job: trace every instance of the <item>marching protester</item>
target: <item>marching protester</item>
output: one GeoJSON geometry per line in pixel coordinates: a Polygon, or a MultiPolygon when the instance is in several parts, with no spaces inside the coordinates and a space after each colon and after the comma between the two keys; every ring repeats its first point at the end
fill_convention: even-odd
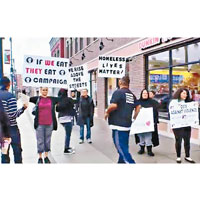
{"type": "Polygon", "coordinates": [[[119,81],[119,89],[115,90],[111,98],[110,104],[105,114],[105,119],[109,118],[108,119],[108,122],[110,127],[112,130],[112,136],[114,144],[118,152],[119,156],[118,163],[136,163],[129,152],[129,136],[131,125],[133,120],[135,120],[139,112],[140,108],[140,107],[135,96],[129,89],[129,85],[130,81],[128,76],[123,76],[119,81]],[[134,109],[135,107],[135,113],[132,120],[132,113],[134,109]]]}
{"type": "Polygon", "coordinates": [[[150,99],[154,99],[156,92],[152,90],[150,91],[149,92],[149,97],[150,99]]]}
{"type": "MultiPolygon", "coordinates": [[[[195,163],[195,161],[191,158],[190,157],[190,144],[191,130],[191,126],[187,126],[187,127],[176,128],[172,129],[174,133],[175,137],[175,145],[177,157],[176,161],[177,163],[181,163],[181,151],[182,139],[184,140],[185,156],[185,160],[191,163],[195,163]]],[[[176,103],[180,102],[184,104],[184,103],[191,102],[191,97],[190,99],[189,91],[188,90],[184,88],[179,88],[175,93],[173,97],[173,100],[171,101],[169,106],[171,106],[173,101],[174,104],[174,102],[176,103]]]]}
{"type": "Polygon", "coordinates": [[[55,105],[58,103],[59,99],[58,97],[52,97],[48,96],[48,88],[46,87],[41,87],[40,90],[41,96],[37,96],[33,97],[30,98],[30,102],[36,104],[34,110],[33,114],[35,115],[34,122],[34,127],[36,130],[37,148],[39,156],[38,163],[43,163],[42,153],[43,154],[44,152],[44,162],[47,163],[51,163],[48,157],[48,153],[51,149],[51,140],[52,132],[53,130],[57,130],[57,121],[55,111],[55,105]]]}
{"type": "Polygon", "coordinates": [[[5,77],[4,76],[1,80],[0,101],[1,99],[4,109],[4,110],[8,117],[10,126],[10,131],[11,143],[8,148],[7,155],[8,156],[2,156],[1,162],[4,163],[10,163],[9,150],[11,144],[11,146],[13,150],[14,158],[14,162],[17,163],[22,163],[22,153],[21,142],[21,138],[19,130],[16,119],[18,117],[22,114],[27,107],[27,104],[24,104],[22,108],[18,110],[17,109],[17,103],[16,99],[12,93],[8,92],[8,91],[10,87],[10,82],[9,78],[5,77]]]}
{"type": "Polygon", "coordinates": [[[94,108],[94,104],[92,98],[88,96],[88,91],[87,89],[83,89],[81,92],[81,95],[78,106],[79,107],[78,116],[78,121],[77,123],[80,127],[80,139],[79,144],[85,143],[84,142],[84,125],[86,125],[87,129],[87,133],[86,138],[88,143],[90,144],[92,143],[91,138],[91,128],[93,125],[94,108]]]}
{"type": "Polygon", "coordinates": [[[11,141],[10,134],[10,126],[8,117],[4,110],[3,105],[1,99],[0,101],[0,146],[2,154],[2,158],[3,160],[7,160],[9,159],[7,153],[9,145],[11,141]]]}
{"type": "Polygon", "coordinates": [[[60,113],[58,115],[58,120],[62,125],[65,129],[65,143],[64,154],[70,154],[75,153],[75,150],[71,147],[70,146],[70,140],[73,124],[73,118],[76,114],[76,110],[74,108],[74,103],[72,99],[73,98],[68,97],[68,90],[64,89],[60,89],[58,95],[59,98],[60,96],[60,103],[59,101],[56,107],[56,111],[60,113]]]}
{"type": "MultiPolygon", "coordinates": [[[[138,152],[138,154],[143,154],[145,151],[145,145],[147,148],[147,152],[149,156],[154,156],[154,154],[152,151],[152,145],[154,145],[154,147],[159,145],[159,143],[158,132],[156,131],[152,132],[139,133],[135,135],[136,140],[136,144],[139,143],[140,149],[138,152]]],[[[147,90],[146,89],[142,89],[140,97],[139,102],[141,106],[141,107],[146,108],[152,107],[153,109],[154,126],[157,130],[158,116],[157,107],[156,102],[149,98],[149,94],[147,90]]]]}

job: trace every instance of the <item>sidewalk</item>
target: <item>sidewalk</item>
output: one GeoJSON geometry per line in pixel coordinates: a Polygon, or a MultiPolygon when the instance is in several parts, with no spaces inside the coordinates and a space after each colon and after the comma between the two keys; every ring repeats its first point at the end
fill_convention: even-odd
{"type": "MultiPolygon", "coordinates": [[[[111,131],[108,126],[106,121],[101,119],[95,118],[94,122],[95,126],[92,129],[92,139],[93,143],[89,145],[86,141],[83,144],[79,144],[79,126],[74,126],[73,129],[71,139],[71,146],[75,148],[76,153],[71,155],[63,155],[64,145],[64,140],[65,136],[64,129],[58,122],[58,130],[53,132],[52,137],[51,151],[50,160],[54,163],[116,163],[118,159],[118,155],[112,141],[112,136],[111,131]]],[[[152,157],[147,156],[147,154],[140,155],[136,154],[139,148],[135,143],[134,136],[130,136],[130,144],[129,148],[132,155],[136,163],[176,163],[176,156],[175,152],[174,139],[160,136],[160,145],[152,150],[156,156],[152,157]]],[[[24,111],[26,112],[18,118],[18,124],[20,129],[21,135],[22,144],[23,152],[23,163],[37,163],[37,159],[38,159],[36,142],[35,131],[33,127],[33,117],[31,113],[33,105],[30,103],[28,110],[24,111]]],[[[191,146],[191,157],[198,163],[200,163],[200,146],[193,144],[191,146]]],[[[184,159],[184,149],[182,146],[182,163],[187,163],[184,159]]]]}

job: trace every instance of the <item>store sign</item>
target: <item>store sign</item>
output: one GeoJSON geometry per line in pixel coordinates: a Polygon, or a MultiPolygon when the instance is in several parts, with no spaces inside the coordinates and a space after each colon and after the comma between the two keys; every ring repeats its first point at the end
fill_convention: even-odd
{"type": "MultiPolygon", "coordinates": [[[[162,83],[169,83],[169,75],[163,74],[151,74],[150,77],[150,83],[159,83],[157,84],[162,83]]],[[[172,76],[173,82],[173,84],[178,84],[182,82],[184,78],[184,76],[182,75],[174,75],[172,76]]]]}
{"type": "MultiPolygon", "coordinates": [[[[140,133],[153,132],[154,130],[154,125],[153,112],[153,108],[151,107],[149,108],[141,108],[139,113],[136,119],[132,124],[131,127],[130,134],[135,134],[140,133]]],[[[134,116],[134,113],[133,114],[134,116]]]]}
{"type": "Polygon", "coordinates": [[[169,106],[170,119],[171,129],[184,127],[191,126],[195,126],[199,124],[198,103],[198,102],[180,103],[176,100],[172,100],[169,106]]]}
{"type": "Polygon", "coordinates": [[[143,50],[148,48],[151,47],[152,47],[159,44],[168,42],[172,40],[173,39],[175,38],[173,37],[160,38],[158,37],[152,37],[154,38],[149,38],[140,42],[138,45],[139,45],[139,49],[143,50]]]}
{"type": "Polygon", "coordinates": [[[98,73],[98,77],[115,78],[123,78],[121,77],[125,76],[126,59],[125,57],[107,56],[99,56],[98,73]]]}
{"type": "Polygon", "coordinates": [[[71,90],[78,89],[76,90],[83,89],[88,89],[89,91],[89,75],[87,65],[81,65],[79,66],[70,66],[68,69],[68,73],[67,77],[68,83],[68,89],[71,90]]]}
{"type": "Polygon", "coordinates": [[[11,53],[10,50],[4,50],[4,63],[6,64],[10,64],[11,53]]]}
{"type": "Polygon", "coordinates": [[[23,79],[23,86],[40,87],[64,88],[67,88],[67,76],[69,64],[69,59],[58,58],[52,57],[43,57],[39,56],[25,55],[24,58],[23,79]]]}

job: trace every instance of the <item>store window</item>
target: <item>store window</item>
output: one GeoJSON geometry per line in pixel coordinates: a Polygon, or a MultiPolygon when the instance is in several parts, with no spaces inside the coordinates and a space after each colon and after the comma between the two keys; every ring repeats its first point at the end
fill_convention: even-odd
{"type": "Polygon", "coordinates": [[[148,65],[149,69],[156,69],[166,67],[170,66],[169,65],[169,51],[165,51],[167,52],[164,52],[156,54],[149,56],[149,61],[148,59],[149,67],[148,65]]]}
{"type": "Polygon", "coordinates": [[[90,38],[87,38],[87,45],[91,44],[90,43],[90,38]]]}
{"type": "Polygon", "coordinates": [[[109,104],[110,106],[110,101],[113,93],[117,88],[117,81],[119,81],[115,78],[107,78],[107,102],[106,102],[108,107],[109,104]]]}
{"type": "Polygon", "coordinates": [[[181,64],[186,63],[188,62],[187,49],[187,47],[182,47],[178,48],[172,50],[173,65],[177,65],[181,64]]]}
{"type": "MultiPolygon", "coordinates": [[[[195,44],[188,45],[188,62],[191,62],[200,61],[200,41],[199,43],[195,43],[195,44]]],[[[198,65],[199,67],[199,64],[198,65]]]]}

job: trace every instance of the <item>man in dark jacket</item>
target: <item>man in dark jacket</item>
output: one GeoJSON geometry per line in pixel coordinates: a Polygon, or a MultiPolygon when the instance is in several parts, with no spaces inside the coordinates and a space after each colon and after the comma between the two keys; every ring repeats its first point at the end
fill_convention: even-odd
{"type": "Polygon", "coordinates": [[[87,133],[86,138],[88,143],[90,144],[92,143],[91,138],[91,128],[93,125],[94,108],[94,104],[92,98],[88,96],[88,91],[89,90],[85,89],[81,91],[81,95],[79,103],[79,110],[78,123],[77,123],[80,127],[80,144],[84,143],[84,124],[86,124],[87,129],[87,133]]]}
{"type": "MultiPolygon", "coordinates": [[[[10,87],[10,81],[7,77],[3,77],[1,80],[0,101],[1,99],[5,112],[9,118],[10,128],[11,143],[12,149],[13,147],[14,159],[15,163],[22,163],[22,157],[21,138],[20,133],[18,128],[16,118],[20,116],[24,111],[27,107],[27,106],[25,103],[21,109],[17,110],[17,104],[16,99],[12,93],[8,92],[8,91],[10,87]]],[[[5,160],[3,156],[2,158],[2,163],[10,163],[9,153],[9,149],[8,152],[8,156],[7,154],[8,159],[5,160]]]]}

